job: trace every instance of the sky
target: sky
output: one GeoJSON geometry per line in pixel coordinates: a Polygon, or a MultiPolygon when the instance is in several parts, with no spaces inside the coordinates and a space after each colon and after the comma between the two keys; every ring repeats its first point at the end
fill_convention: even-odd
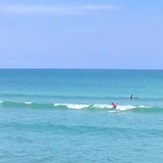
{"type": "Polygon", "coordinates": [[[109,69],[163,69],[163,1],[161,0],[153,1],[155,0],[45,0],[0,0],[0,68],[56,68],[109,69]]]}

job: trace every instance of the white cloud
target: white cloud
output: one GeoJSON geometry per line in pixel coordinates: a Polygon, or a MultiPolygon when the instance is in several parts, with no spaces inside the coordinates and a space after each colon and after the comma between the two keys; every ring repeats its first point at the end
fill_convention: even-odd
{"type": "Polygon", "coordinates": [[[104,5],[92,5],[74,6],[52,6],[34,5],[23,5],[19,4],[17,5],[4,5],[0,7],[0,12],[9,14],[28,15],[41,15],[39,14],[46,15],[60,15],[77,14],[83,13],[87,12],[100,11],[106,10],[104,11],[116,10],[120,10],[124,8],[120,6],[104,5]]]}
{"type": "Polygon", "coordinates": [[[105,5],[86,5],[82,7],[84,8],[82,9],[89,10],[120,10],[124,8],[121,6],[105,5]]]}

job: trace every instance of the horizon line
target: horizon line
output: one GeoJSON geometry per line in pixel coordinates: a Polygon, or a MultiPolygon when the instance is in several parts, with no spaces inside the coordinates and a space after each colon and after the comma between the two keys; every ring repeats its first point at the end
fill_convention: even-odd
{"type": "Polygon", "coordinates": [[[158,70],[161,71],[163,70],[163,69],[155,69],[157,68],[153,69],[141,68],[0,68],[0,70],[145,70],[149,71],[147,70],[151,71],[155,70],[154,71],[156,70],[157,72],[158,70]]]}

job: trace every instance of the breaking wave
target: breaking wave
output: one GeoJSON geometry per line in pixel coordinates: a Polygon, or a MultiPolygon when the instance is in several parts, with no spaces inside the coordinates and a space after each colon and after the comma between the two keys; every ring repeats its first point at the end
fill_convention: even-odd
{"type": "Polygon", "coordinates": [[[48,109],[66,109],[83,110],[106,110],[106,111],[111,113],[112,112],[122,112],[126,111],[143,112],[163,112],[163,107],[150,106],[140,105],[118,105],[116,109],[114,109],[113,110],[112,105],[104,104],[87,104],[69,103],[45,103],[33,102],[27,101],[23,102],[7,101],[0,101],[0,108],[25,108],[48,109]]]}

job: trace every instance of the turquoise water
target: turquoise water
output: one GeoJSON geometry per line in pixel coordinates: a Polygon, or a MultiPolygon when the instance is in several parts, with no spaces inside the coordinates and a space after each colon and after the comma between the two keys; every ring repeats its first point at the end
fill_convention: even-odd
{"type": "Polygon", "coordinates": [[[0,162],[5,163],[15,162],[20,163],[28,162],[33,163],[77,163],[75,162],[84,163],[98,162],[105,163],[109,162],[122,163],[135,163],[139,162],[148,163],[163,163],[163,157],[162,153],[163,149],[163,88],[163,71],[145,70],[11,70],[0,70],[0,140],[0,162]],[[111,102],[116,102],[118,106],[116,110],[112,109],[111,102]],[[129,97],[132,93],[137,99],[130,100],[129,97]]]}

